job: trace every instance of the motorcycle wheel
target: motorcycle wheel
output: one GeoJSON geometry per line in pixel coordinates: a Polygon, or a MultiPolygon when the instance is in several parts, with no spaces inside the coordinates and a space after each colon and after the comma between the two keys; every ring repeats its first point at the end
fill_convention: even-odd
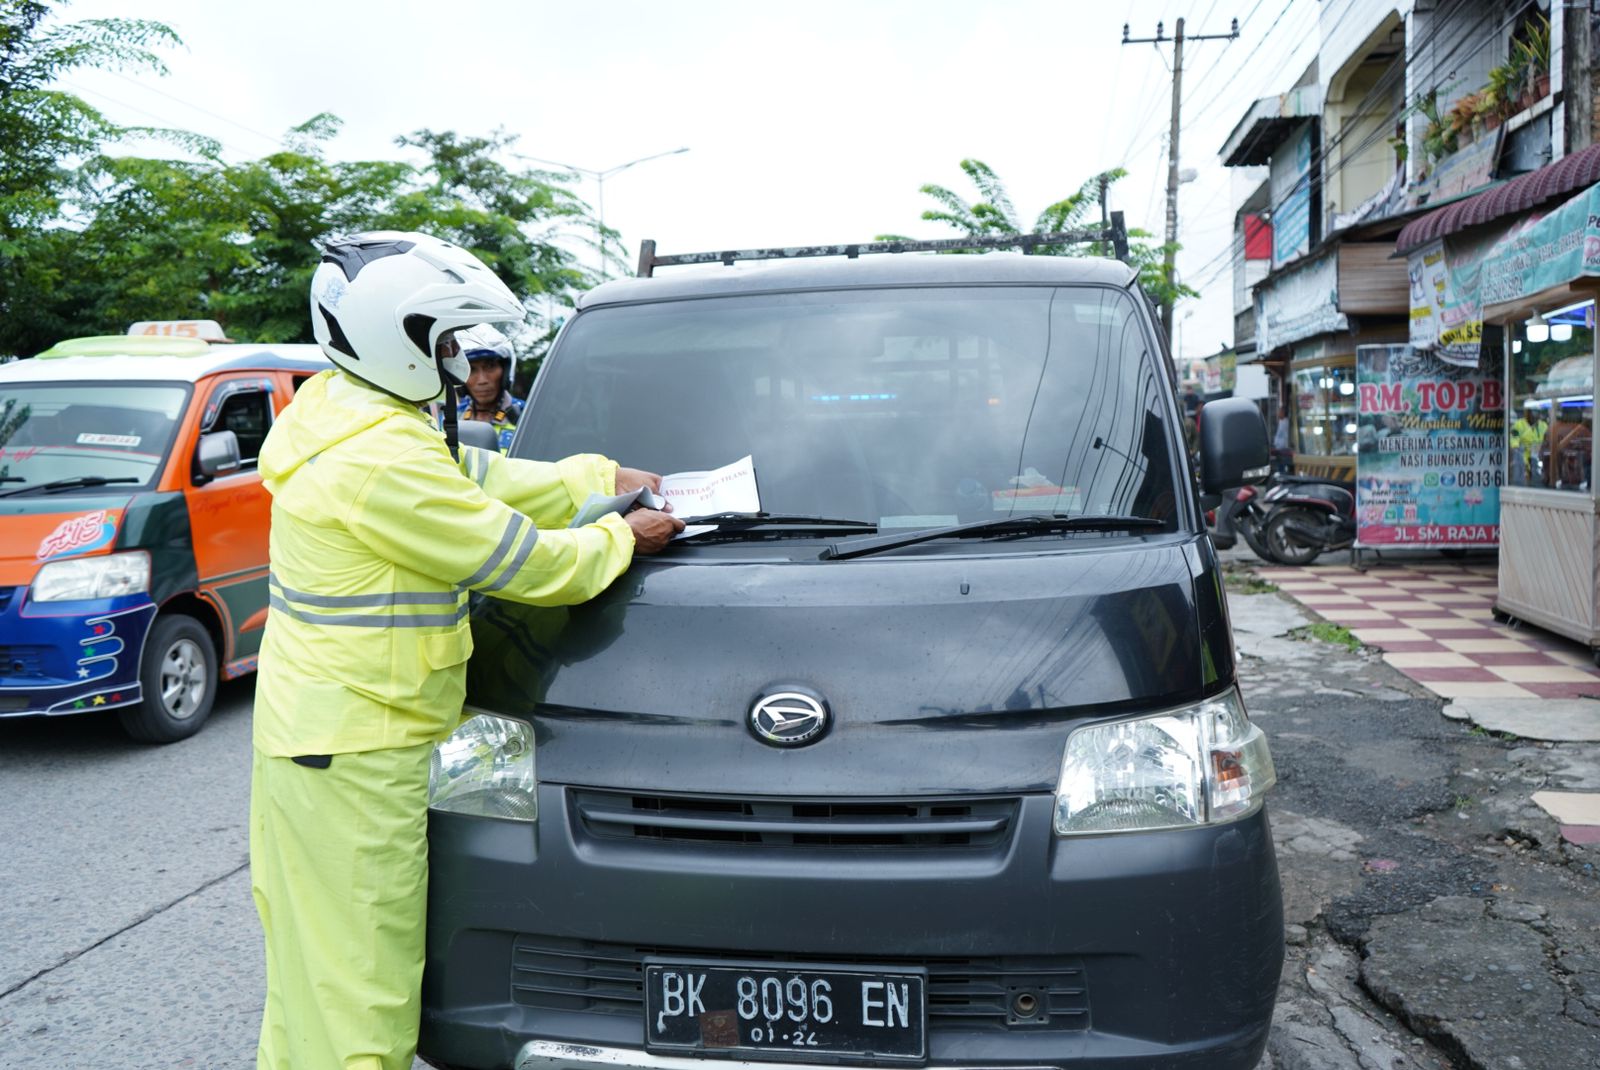
{"type": "Polygon", "coordinates": [[[1321,523],[1321,518],[1311,510],[1299,507],[1289,507],[1274,511],[1266,525],[1264,542],[1274,558],[1284,565],[1305,566],[1314,562],[1324,548],[1320,545],[1303,543],[1288,528],[1288,522],[1294,520],[1313,525],[1321,523]]]}
{"type": "Polygon", "coordinates": [[[1234,528],[1242,536],[1249,547],[1257,556],[1268,563],[1283,564],[1270,550],[1263,537],[1263,527],[1258,516],[1253,515],[1235,518],[1234,528]]]}

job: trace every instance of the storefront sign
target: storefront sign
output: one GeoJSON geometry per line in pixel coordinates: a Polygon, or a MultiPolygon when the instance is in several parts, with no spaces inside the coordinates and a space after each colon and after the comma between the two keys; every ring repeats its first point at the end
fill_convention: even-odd
{"type": "Polygon", "coordinates": [[[1202,381],[1205,395],[1209,395],[1233,391],[1237,380],[1237,355],[1233,352],[1206,357],[1202,381]]]}
{"type": "Polygon", "coordinates": [[[1437,162],[1428,177],[1412,186],[1407,192],[1407,203],[1412,207],[1438,203],[1443,200],[1482,189],[1490,184],[1498,160],[1501,154],[1501,129],[1497,128],[1437,162]]]}
{"type": "Polygon", "coordinates": [[[1512,302],[1581,277],[1600,275],[1600,186],[1590,188],[1542,218],[1509,236],[1483,265],[1482,304],[1490,305],[1512,302]]]}
{"type": "Polygon", "coordinates": [[[1273,216],[1273,266],[1278,267],[1310,250],[1311,149],[1312,127],[1308,122],[1292,140],[1272,157],[1269,187],[1276,209],[1273,216]]]}
{"type": "Polygon", "coordinates": [[[1357,346],[1358,442],[1356,482],[1358,546],[1461,547],[1497,545],[1499,534],[1499,488],[1503,480],[1503,387],[1500,368],[1474,369],[1446,363],[1433,354],[1407,346],[1357,346]]]}
{"type": "Polygon", "coordinates": [[[1468,367],[1477,367],[1483,333],[1481,289],[1482,268],[1486,260],[1494,254],[1505,237],[1497,231],[1476,239],[1446,238],[1412,251],[1408,256],[1408,273],[1410,281],[1410,340],[1413,347],[1434,350],[1436,356],[1447,363],[1468,367]]]}
{"type": "Polygon", "coordinates": [[[1336,253],[1329,253],[1281,275],[1257,289],[1255,301],[1257,350],[1268,354],[1274,349],[1315,335],[1348,330],[1348,320],[1337,308],[1338,275],[1336,253]]]}

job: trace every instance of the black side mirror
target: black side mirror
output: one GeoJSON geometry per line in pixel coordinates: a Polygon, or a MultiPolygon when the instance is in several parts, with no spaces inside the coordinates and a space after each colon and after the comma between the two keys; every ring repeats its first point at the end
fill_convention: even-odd
{"type": "Polygon", "coordinates": [[[239,444],[235,432],[227,430],[202,434],[196,452],[196,466],[200,474],[208,480],[222,474],[238,470],[242,464],[239,444]]]}
{"type": "Polygon", "coordinates": [[[499,452],[499,432],[489,422],[463,419],[458,422],[458,443],[494,452],[499,452]]]}
{"type": "Polygon", "coordinates": [[[1228,398],[1206,403],[1200,412],[1200,459],[1202,490],[1208,494],[1219,494],[1228,489],[1264,479],[1270,473],[1270,452],[1267,428],[1255,403],[1249,399],[1228,398]]]}

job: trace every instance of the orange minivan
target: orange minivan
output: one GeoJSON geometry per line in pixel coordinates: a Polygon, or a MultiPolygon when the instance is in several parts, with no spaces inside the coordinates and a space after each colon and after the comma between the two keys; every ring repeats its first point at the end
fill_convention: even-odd
{"type": "Polygon", "coordinates": [[[0,717],[116,712],[131,737],[154,742],[172,742],[198,732],[211,710],[218,682],[253,671],[267,611],[269,498],[256,471],[257,455],[273,420],[303,381],[330,366],[315,345],[212,344],[180,326],[135,324],[135,334],[64,341],[39,356],[0,365],[0,717]]]}

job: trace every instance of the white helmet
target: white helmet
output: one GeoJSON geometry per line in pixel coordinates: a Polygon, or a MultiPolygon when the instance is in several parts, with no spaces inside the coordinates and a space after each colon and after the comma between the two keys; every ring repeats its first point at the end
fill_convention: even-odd
{"type": "Polygon", "coordinates": [[[334,365],[400,399],[419,404],[439,396],[448,376],[461,383],[471,371],[467,359],[458,355],[439,362],[435,357],[440,339],[451,331],[487,322],[521,321],[525,309],[504,283],[473,255],[455,245],[421,233],[376,230],[329,241],[310,285],[310,308],[314,337],[334,365]]]}
{"type": "Polygon", "coordinates": [[[505,390],[510,390],[514,382],[515,366],[515,353],[511,342],[504,334],[490,324],[481,324],[457,331],[455,339],[459,346],[460,356],[469,362],[476,360],[491,359],[497,361],[503,370],[501,386],[505,390]]]}

